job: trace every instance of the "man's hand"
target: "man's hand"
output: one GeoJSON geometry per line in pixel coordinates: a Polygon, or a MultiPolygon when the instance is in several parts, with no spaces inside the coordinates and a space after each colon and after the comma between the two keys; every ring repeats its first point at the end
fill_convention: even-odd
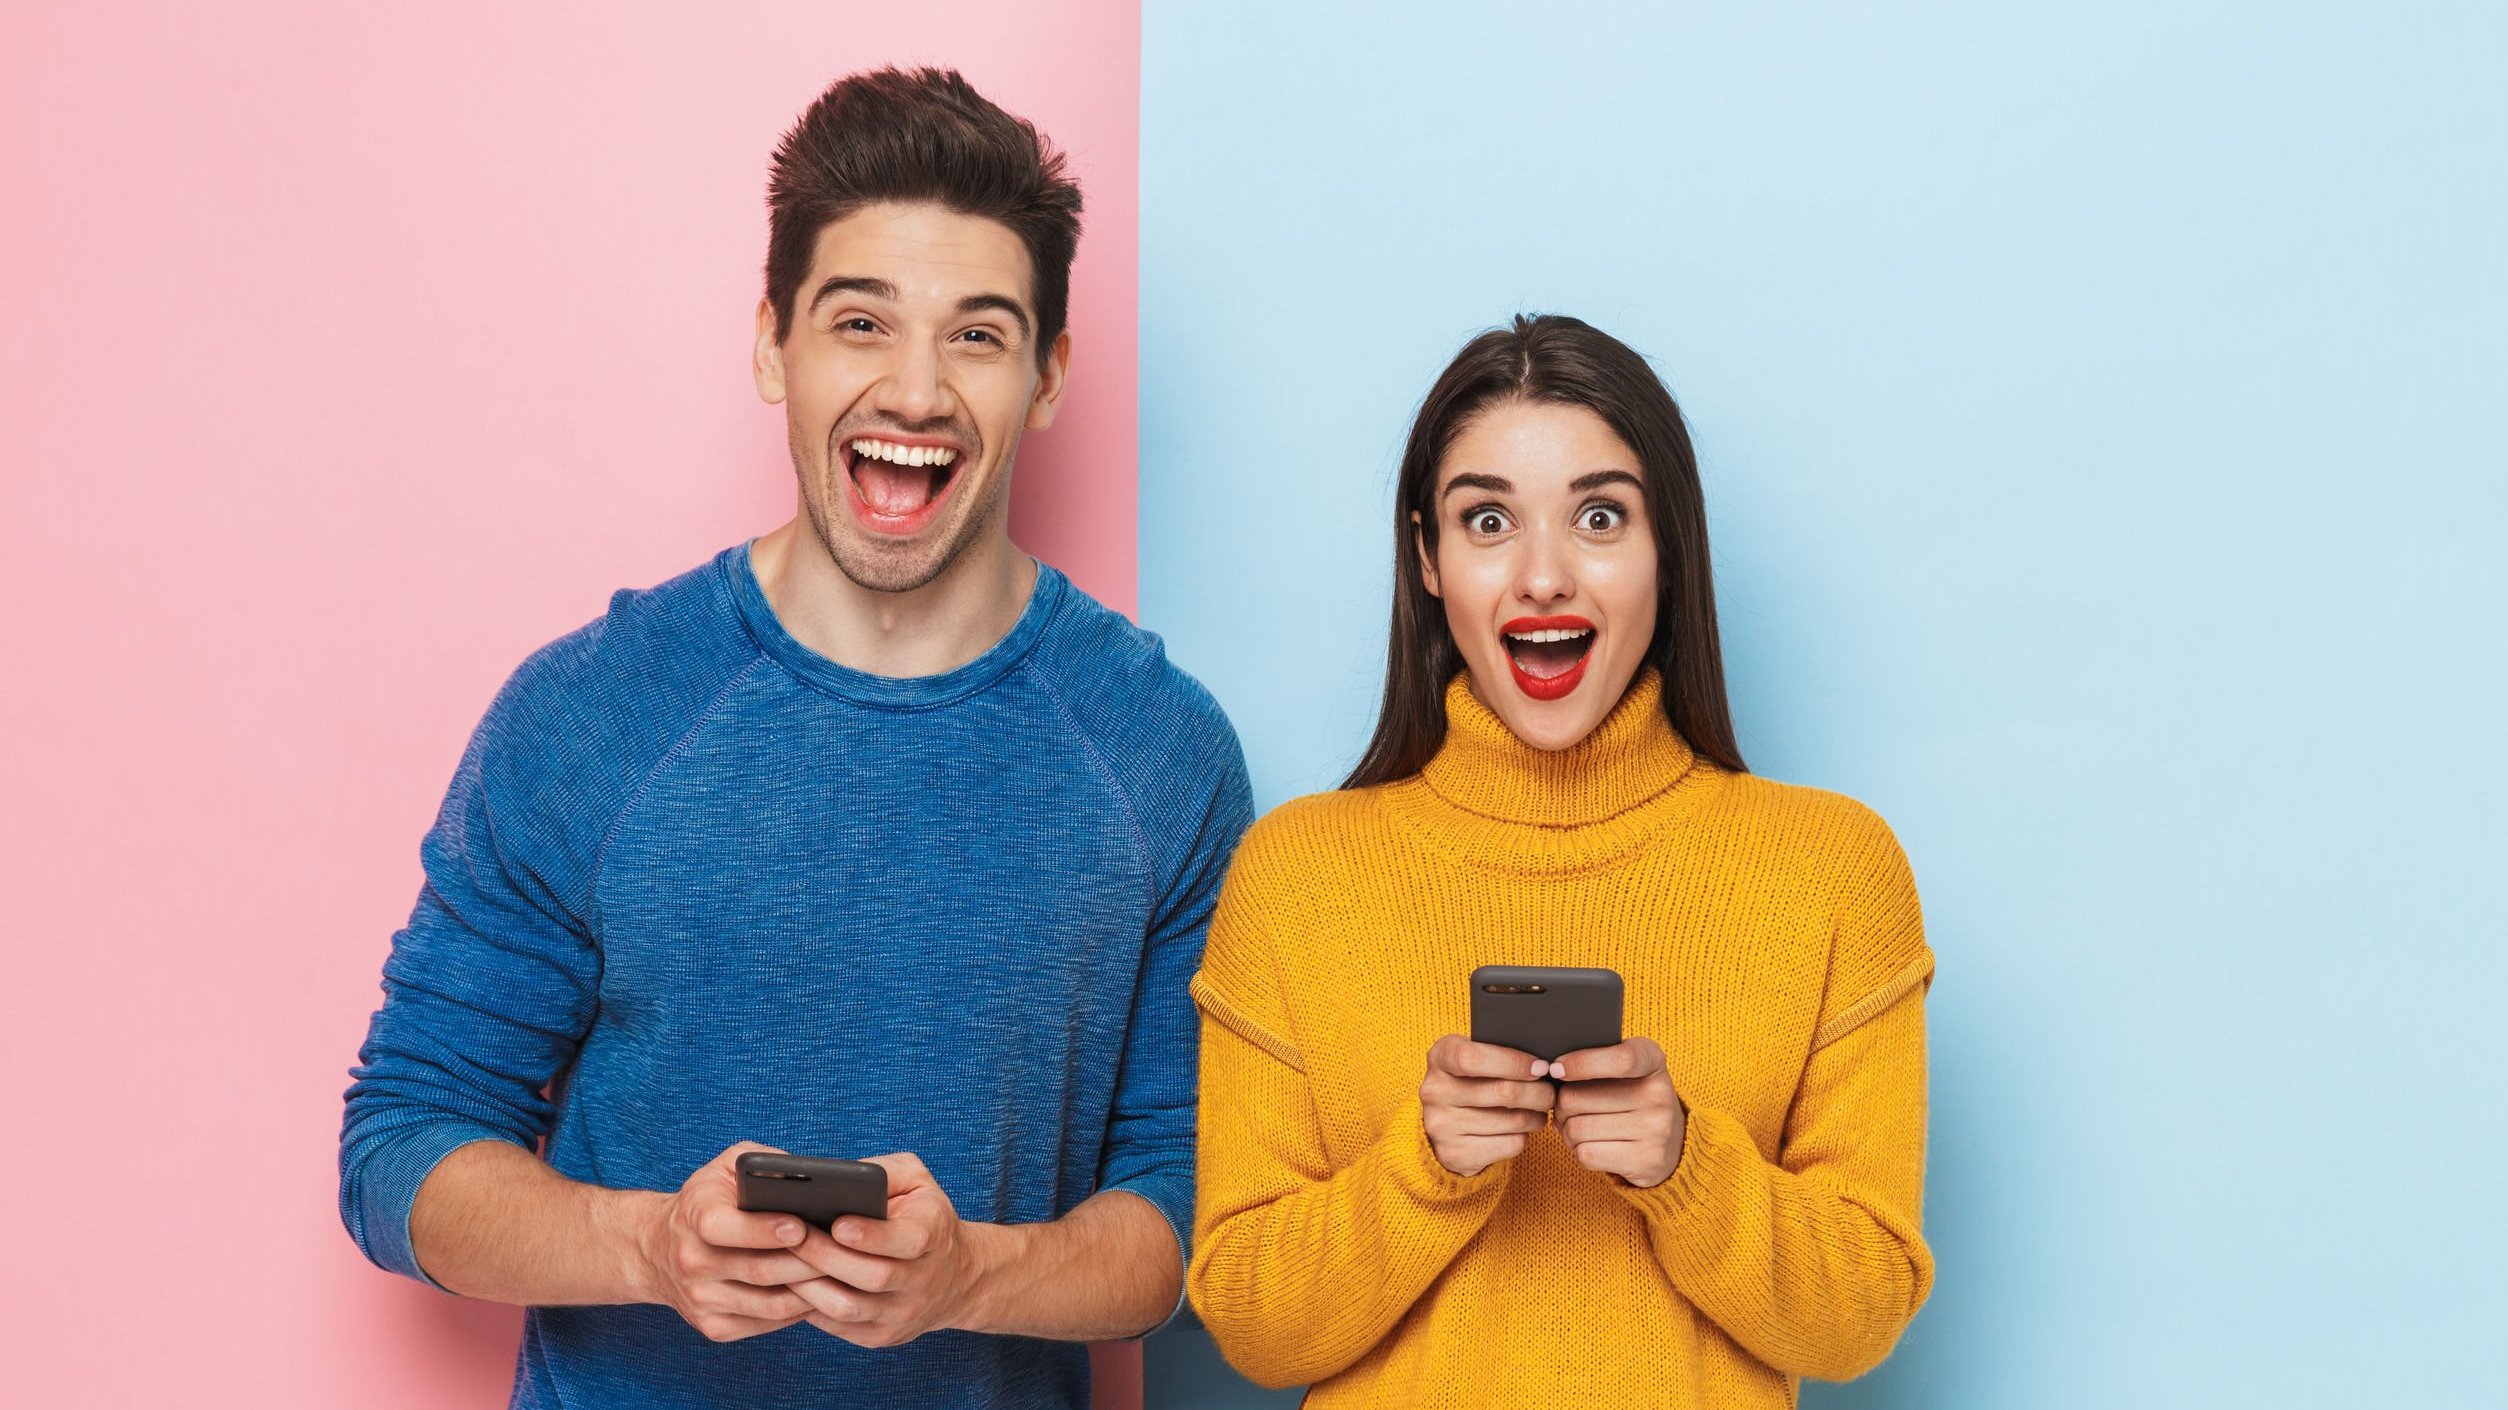
{"type": "Polygon", "coordinates": [[[668,1305],[711,1341],[728,1342],[779,1330],[807,1317],[832,1290],[811,1287],[815,1299],[800,1290],[824,1279],[807,1255],[833,1252],[829,1239],[793,1215],[744,1212],[737,1207],[734,1162],[742,1152],[774,1148],[744,1141],[729,1148],[692,1174],[675,1195],[660,1198],[638,1233],[638,1292],[643,1300],[668,1305]]]}
{"type": "Polygon", "coordinates": [[[1544,1124],[1557,1092],[1543,1077],[1550,1065],[1519,1051],[1449,1035],[1432,1044],[1419,1094],[1424,1128],[1438,1162],[1454,1175],[1468,1177],[1521,1153],[1530,1133],[1544,1124]]]}
{"type": "Polygon", "coordinates": [[[1616,1175],[1635,1187],[1658,1185],[1676,1169],[1685,1139],[1686,1109],[1672,1087],[1661,1050],[1653,1040],[1637,1036],[1610,1047],[1586,1049],[1564,1055],[1545,1069],[1565,1082],[1556,1099],[1560,1131],[1578,1161],[1587,1168],[1616,1175]]]}
{"type": "Polygon", "coordinates": [[[904,1344],[931,1330],[965,1325],[986,1270],[980,1247],[994,1226],[961,1222],[949,1198],[918,1156],[908,1153],[868,1157],[890,1173],[888,1218],[883,1221],[848,1215],[835,1221],[832,1241],[816,1238],[799,1248],[800,1256],[828,1279],[802,1289],[811,1306],[806,1319],[815,1327],[862,1347],[883,1347],[904,1344]]]}

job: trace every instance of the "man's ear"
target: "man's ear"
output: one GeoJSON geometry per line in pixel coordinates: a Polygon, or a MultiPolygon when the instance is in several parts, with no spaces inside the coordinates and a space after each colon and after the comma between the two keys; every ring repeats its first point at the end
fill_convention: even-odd
{"type": "Polygon", "coordinates": [[[1427,591],[1433,597],[1442,597],[1436,562],[1426,539],[1421,516],[1416,510],[1409,515],[1413,542],[1419,556],[1423,581],[1427,591]]]}
{"type": "Polygon", "coordinates": [[[1065,330],[1057,335],[1040,367],[1040,377],[1026,414],[1025,429],[1032,431],[1045,430],[1052,424],[1067,381],[1071,341],[1069,330],[1065,330]]]}
{"type": "Polygon", "coordinates": [[[763,401],[773,405],[783,402],[787,394],[783,353],[777,335],[777,315],[771,299],[761,298],[757,309],[755,342],[753,350],[753,375],[758,392],[763,401]]]}

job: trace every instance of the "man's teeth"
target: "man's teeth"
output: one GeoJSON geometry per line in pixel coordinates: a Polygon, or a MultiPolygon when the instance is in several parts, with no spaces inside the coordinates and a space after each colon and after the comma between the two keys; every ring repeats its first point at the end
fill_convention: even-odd
{"type": "Polygon", "coordinates": [[[1591,634],[1589,629],[1545,629],[1534,631],[1506,633],[1510,639],[1530,643],[1572,641],[1591,634]]]}
{"type": "Polygon", "coordinates": [[[851,441],[851,449],[860,457],[877,459],[905,466],[950,465],[959,453],[953,448],[933,446],[906,446],[875,439],[864,438],[851,441]]]}

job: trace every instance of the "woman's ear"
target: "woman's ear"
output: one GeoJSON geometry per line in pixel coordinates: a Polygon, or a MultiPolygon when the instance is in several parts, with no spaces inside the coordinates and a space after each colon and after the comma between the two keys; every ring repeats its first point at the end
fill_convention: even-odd
{"type": "Polygon", "coordinates": [[[1425,533],[1421,515],[1416,510],[1409,515],[1413,541],[1419,556],[1424,587],[1431,596],[1442,598],[1437,567],[1425,533]]]}

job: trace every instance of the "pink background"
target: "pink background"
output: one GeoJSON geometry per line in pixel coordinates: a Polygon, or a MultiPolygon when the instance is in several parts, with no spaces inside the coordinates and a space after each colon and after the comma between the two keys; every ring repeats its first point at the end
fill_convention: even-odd
{"type": "MultiPolygon", "coordinates": [[[[416,850],[469,730],[503,676],[534,646],[598,614],[611,588],[657,582],[790,512],[781,412],[756,401],[746,370],[770,144],[828,80],[879,61],[945,60],[1071,149],[1090,204],[1074,294],[1075,382],[1065,415],[1019,464],[1016,534],[1110,604],[1135,607],[1135,253],[1139,15],[1136,6],[779,4],[721,15],[655,3],[594,6],[60,6],[13,13],[0,104],[5,505],[5,752],[0,754],[2,1198],[11,1222],[0,1334],[17,1403],[426,1406],[502,1404],[519,1314],[439,1296],[365,1265],[335,1217],[339,1100],[389,943],[419,885],[416,850]]],[[[1137,1400],[1137,1358],[1124,1349],[1101,1404],[1137,1400]]]]}

